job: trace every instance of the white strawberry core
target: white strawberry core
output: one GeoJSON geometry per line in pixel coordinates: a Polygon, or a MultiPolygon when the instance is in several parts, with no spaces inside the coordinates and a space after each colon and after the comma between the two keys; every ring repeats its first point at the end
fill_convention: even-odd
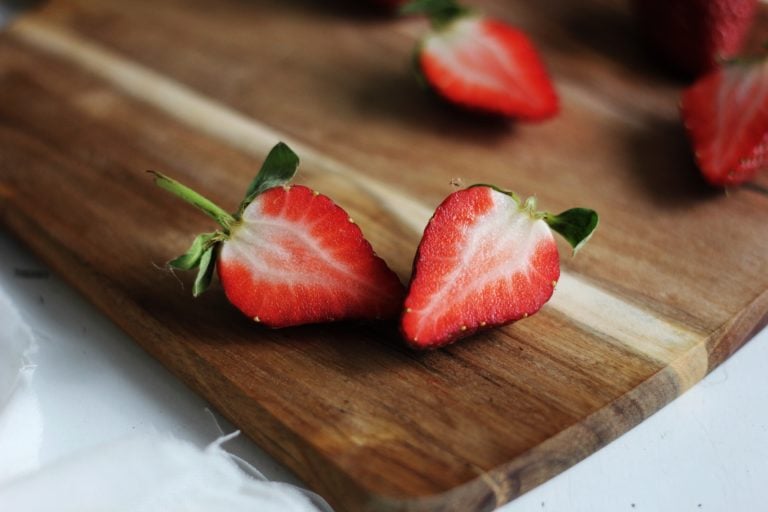
{"type": "Polygon", "coordinates": [[[251,274],[258,277],[260,281],[283,284],[300,284],[304,286],[323,285],[331,280],[342,279],[357,281],[363,286],[371,285],[363,280],[340,259],[334,257],[334,248],[323,244],[311,234],[314,228],[322,228],[322,218],[311,218],[307,215],[299,219],[289,219],[279,216],[263,215],[258,197],[244,212],[242,223],[233,230],[231,238],[223,246],[221,257],[224,261],[236,261],[247,266],[251,274]]]}
{"type": "Polygon", "coordinates": [[[553,239],[547,223],[539,219],[534,220],[528,213],[520,211],[512,199],[506,195],[492,191],[494,207],[484,215],[477,217],[474,224],[470,226],[464,226],[458,236],[462,243],[458,248],[459,257],[453,271],[444,276],[440,292],[432,296],[434,300],[423,310],[428,314],[450,297],[451,301],[461,302],[476,290],[484,288],[487,284],[506,279],[513,274],[521,273],[527,275],[538,271],[531,263],[531,257],[541,241],[553,239]]]}

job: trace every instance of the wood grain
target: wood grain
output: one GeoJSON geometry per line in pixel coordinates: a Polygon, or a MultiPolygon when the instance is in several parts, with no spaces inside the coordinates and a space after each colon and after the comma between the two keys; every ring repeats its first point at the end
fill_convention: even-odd
{"type": "Polygon", "coordinates": [[[757,186],[727,192],[708,189],[695,174],[677,119],[676,101],[681,84],[661,74],[632,37],[631,21],[619,2],[485,2],[486,10],[529,29],[545,53],[563,100],[563,114],[541,125],[518,125],[462,114],[420,92],[407,72],[408,57],[423,22],[374,16],[342,3],[175,0],[113,3],[93,0],[55,1],[17,22],[0,41],[0,220],[154,355],[340,510],[488,510],[519,495],[598,449],[672,400],[736,350],[768,317],[768,197],[757,186]],[[158,265],[185,249],[193,234],[211,227],[206,219],[155,189],[143,171],[156,168],[181,179],[223,205],[234,205],[269,147],[282,138],[303,156],[299,181],[334,197],[357,221],[373,245],[405,282],[421,230],[435,205],[452,189],[449,181],[491,182],[539,197],[540,204],[553,211],[584,203],[599,210],[603,220],[598,234],[576,259],[563,258],[564,272],[553,300],[538,315],[436,352],[417,353],[403,347],[393,326],[325,325],[270,332],[238,316],[216,288],[197,300],[158,265]]]}

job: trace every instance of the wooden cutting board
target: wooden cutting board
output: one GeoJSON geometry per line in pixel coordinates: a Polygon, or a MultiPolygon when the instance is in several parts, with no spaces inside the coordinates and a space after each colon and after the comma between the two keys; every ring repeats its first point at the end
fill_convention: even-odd
{"type": "Polygon", "coordinates": [[[19,19],[0,39],[0,216],[1,222],[182,379],[341,511],[489,510],[525,492],[597,450],[674,399],[735,351],[768,319],[768,201],[765,175],[755,184],[726,192],[705,187],[693,166],[676,112],[681,82],[666,77],[643,52],[623,3],[596,1],[476,1],[485,11],[523,26],[540,45],[562,99],[562,115],[543,124],[517,124],[468,115],[446,106],[417,88],[408,67],[415,39],[427,28],[421,19],[391,19],[342,2],[209,0],[61,1],[19,19]],[[144,170],[162,170],[233,209],[268,149],[279,140],[289,142],[304,160],[297,180],[331,196],[353,216],[377,250],[406,282],[421,231],[435,206],[454,189],[451,182],[490,182],[538,197],[541,207],[555,211],[582,204],[600,211],[603,223],[587,248],[572,260],[563,248],[563,274],[552,301],[537,315],[437,351],[421,353],[404,348],[393,325],[324,325],[272,331],[254,324],[230,307],[217,287],[197,300],[190,298],[190,276],[172,277],[161,265],[184,250],[194,234],[212,228],[208,219],[155,187],[144,170]]]}

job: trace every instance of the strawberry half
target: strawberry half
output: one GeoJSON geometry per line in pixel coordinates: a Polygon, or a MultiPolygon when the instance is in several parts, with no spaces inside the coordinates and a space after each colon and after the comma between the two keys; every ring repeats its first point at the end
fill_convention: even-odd
{"type": "Polygon", "coordinates": [[[483,185],[478,185],[450,194],[438,207],[426,228],[415,258],[413,274],[401,321],[401,330],[408,343],[417,348],[433,348],[445,345],[483,329],[507,324],[535,313],[550,299],[560,274],[558,250],[550,228],[560,232],[576,251],[588,240],[598,223],[598,215],[592,210],[577,207],[557,215],[535,211],[535,201],[531,198],[523,203],[514,193],[483,185]]]}
{"type": "Polygon", "coordinates": [[[633,0],[633,6],[648,41],[667,61],[681,71],[695,76],[714,68],[719,60],[732,56],[739,52],[746,35],[756,14],[758,0],[633,0]]]}
{"type": "Polygon", "coordinates": [[[558,99],[544,65],[533,44],[523,32],[502,22],[474,14],[452,0],[416,0],[402,7],[401,12],[427,14],[431,20],[433,29],[421,42],[417,50],[417,64],[424,81],[442,97],[455,104],[478,111],[532,121],[550,118],[559,112],[558,99]]]}
{"type": "Polygon", "coordinates": [[[160,173],[154,173],[158,185],[204,211],[221,225],[221,230],[199,235],[185,254],[169,262],[170,267],[185,270],[199,268],[192,295],[197,296],[207,288],[217,266],[220,281],[229,301],[249,317],[269,327],[282,327],[347,319],[376,319],[393,317],[399,312],[404,290],[398,278],[374,252],[360,230],[345,211],[325,196],[299,185],[287,186],[299,164],[298,156],[281,142],[269,154],[236,213],[230,214],[199,194],[160,173]]]}
{"type": "Polygon", "coordinates": [[[768,58],[738,60],[727,63],[701,78],[683,92],[681,103],[681,115],[700,170],[707,181],[714,185],[736,185],[751,179],[758,170],[768,167],[768,58]]]}

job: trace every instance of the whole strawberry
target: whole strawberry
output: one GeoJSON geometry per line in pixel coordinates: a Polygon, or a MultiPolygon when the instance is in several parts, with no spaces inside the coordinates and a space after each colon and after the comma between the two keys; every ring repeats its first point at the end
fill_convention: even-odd
{"type": "Polygon", "coordinates": [[[249,317],[269,327],[282,327],[347,319],[375,319],[393,317],[399,312],[404,290],[398,278],[374,252],[348,214],[328,198],[303,186],[286,184],[293,178],[300,160],[285,144],[280,143],[270,152],[236,212],[231,214],[185,186],[159,173],[154,173],[158,185],[197,207],[217,221],[221,229],[199,235],[185,254],[169,262],[169,266],[183,270],[199,268],[192,295],[197,296],[207,288],[216,266],[221,284],[229,301],[249,317]]]}
{"type": "Polygon", "coordinates": [[[480,330],[509,323],[536,313],[551,297],[560,274],[558,251],[551,229],[560,233],[577,250],[588,240],[598,223],[598,215],[591,209],[575,208],[557,215],[536,211],[535,201],[531,198],[523,203],[514,193],[485,185],[478,185],[450,194],[438,207],[426,228],[415,258],[413,273],[401,321],[401,330],[408,343],[417,348],[434,348],[450,343],[480,330]]]}
{"type": "Polygon", "coordinates": [[[714,68],[719,60],[730,57],[738,53],[755,16],[757,4],[757,0],[633,0],[633,6],[648,41],[667,62],[682,72],[695,76],[714,68]]]}
{"type": "Polygon", "coordinates": [[[708,183],[719,186],[738,185],[753,178],[756,172],[768,167],[768,57],[735,60],[724,64],[701,78],[683,92],[681,102],[681,114],[698,166],[708,183]]]}
{"type": "Polygon", "coordinates": [[[417,49],[417,67],[425,82],[441,96],[452,103],[473,110],[531,121],[548,119],[559,112],[558,99],[544,65],[534,45],[522,31],[499,21],[476,14],[452,0],[415,0],[400,9],[405,14],[426,14],[431,20],[432,30],[420,43],[417,49]]]}

